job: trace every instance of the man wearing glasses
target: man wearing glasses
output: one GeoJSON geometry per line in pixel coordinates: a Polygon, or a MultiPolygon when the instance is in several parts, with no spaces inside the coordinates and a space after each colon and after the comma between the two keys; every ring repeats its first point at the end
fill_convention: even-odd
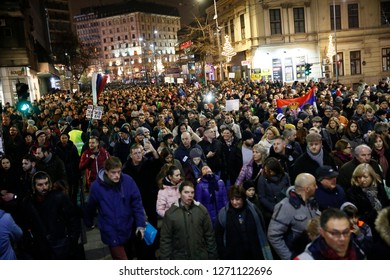
{"type": "Polygon", "coordinates": [[[329,208],[322,212],[320,219],[320,228],[319,230],[320,236],[314,239],[310,245],[306,247],[305,251],[296,257],[295,260],[362,260],[366,259],[366,255],[356,242],[351,234],[351,226],[347,215],[341,210],[333,208],[329,208]]]}

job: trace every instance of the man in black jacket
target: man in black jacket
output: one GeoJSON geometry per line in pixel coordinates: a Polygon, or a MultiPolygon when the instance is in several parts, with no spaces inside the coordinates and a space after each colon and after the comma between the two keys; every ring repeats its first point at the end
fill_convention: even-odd
{"type": "Polygon", "coordinates": [[[81,231],[81,220],[74,205],[71,202],[68,196],[63,192],[59,190],[53,190],[51,181],[49,176],[46,172],[40,171],[32,177],[33,191],[33,195],[24,200],[25,219],[25,229],[33,239],[30,247],[25,249],[33,259],[54,260],[61,260],[74,259],[79,238],[81,231]]]}

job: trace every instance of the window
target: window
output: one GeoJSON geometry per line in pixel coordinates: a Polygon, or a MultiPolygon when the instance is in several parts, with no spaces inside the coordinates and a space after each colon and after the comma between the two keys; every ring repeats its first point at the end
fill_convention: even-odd
{"type": "Polygon", "coordinates": [[[389,25],[390,23],[390,1],[382,1],[381,4],[381,24],[384,25],[389,25]]]}
{"type": "Polygon", "coordinates": [[[336,68],[337,66],[337,70],[338,76],[344,76],[344,67],[343,58],[343,54],[342,52],[338,52],[337,54],[337,58],[336,56],[333,56],[333,71],[334,75],[336,72],[336,68]]]}
{"type": "Polygon", "coordinates": [[[351,51],[350,54],[351,73],[351,75],[356,75],[361,74],[361,52],[359,51],[351,51]]]}
{"type": "Polygon", "coordinates": [[[383,71],[390,71],[390,48],[383,48],[382,51],[382,65],[383,71]]]}
{"type": "Polygon", "coordinates": [[[334,18],[336,21],[336,28],[337,30],[341,30],[341,18],[340,9],[340,5],[331,5],[330,8],[330,18],[331,30],[334,30],[334,18]]]}
{"type": "Polygon", "coordinates": [[[305,19],[304,8],[295,8],[293,9],[294,23],[294,29],[295,33],[305,33],[305,19]]]}
{"type": "Polygon", "coordinates": [[[245,39],[246,38],[245,33],[245,17],[243,13],[241,16],[240,14],[240,18],[241,34],[241,39],[245,39]]]}
{"type": "Polygon", "coordinates": [[[280,9],[270,9],[269,11],[270,15],[270,19],[271,35],[273,35],[282,34],[281,25],[281,18],[280,9]]]}
{"type": "Polygon", "coordinates": [[[359,15],[358,4],[348,4],[348,25],[350,29],[353,28],[359,28],[359,15]]]}
{"type": "Polygon", "coordinates": [[[233,19],[231,19],[230,22],[230,36],[231,42],[235,42],[235,38],[234,29],[233,19]]]}

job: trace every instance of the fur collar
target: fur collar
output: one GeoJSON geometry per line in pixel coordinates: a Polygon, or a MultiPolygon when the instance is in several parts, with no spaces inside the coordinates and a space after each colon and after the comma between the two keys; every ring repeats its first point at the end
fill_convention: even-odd
{"type": "Polygon", "coordinates": [[[377,218],[375,222],[375,227],[379,234],[382,239],[390,246],[390,207],[386,207],[388,208],[385,208],[379,213],[377,218]]]}

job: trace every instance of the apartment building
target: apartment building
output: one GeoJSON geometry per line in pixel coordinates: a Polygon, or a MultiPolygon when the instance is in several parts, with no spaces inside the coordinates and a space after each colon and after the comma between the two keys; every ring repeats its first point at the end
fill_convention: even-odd
{"type": "MultiPolygon", "coordinates": [[[[376,84],[381,79],[390,75],[390,0],[380,0],[274,0],[220,0],[206,9],[208,21],[219,32],[221,48],[227,34],[236,53],[230,62],[222,64],[224,77],[263,79],[281,80],[290,83],[297,80],[321,79],[319,78],[337,79],[346,84],[356,84],[361,80],[376,84]],[[306,76],[303,69],[306,63],[312,64],[310,76],[306,76]]],[[[214,76],[220,77],[218,63],[216,63],[214,76]]]]}
{"type": "Polygon", "coordinates": [[[99,54],[99,58],[95,65],[89,70],[94,71],[98,71],[111,74],[111,79],[132,79],[137,78],[141,79],[153,77],[163,74],[165,70],[173,65],[176,61],[175,46],[177,43],[177,33],[180,28],[180,18],[177,9],[170,7],[156,4],[150,5],[134,2],[106,6],[85,8],[81,10],[81,15],[75,16],[74,19],[77,35],[81,43],[95,47],[99,54]]]}

